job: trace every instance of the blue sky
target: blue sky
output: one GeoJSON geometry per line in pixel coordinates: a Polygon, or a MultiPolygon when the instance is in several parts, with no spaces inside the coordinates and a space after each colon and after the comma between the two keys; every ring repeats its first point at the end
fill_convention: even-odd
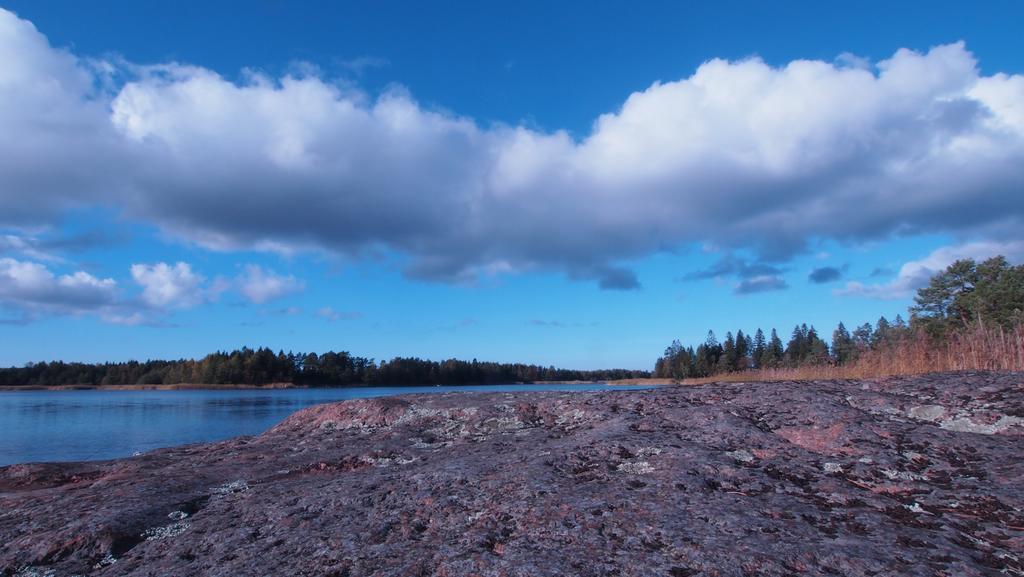
{"type": "Polygon", "coordinates": [[[0,258],[0,365],[56,358],[88,361],[191,356],[248,345],[298,350],[342,349],[379,359],[402,355],[534,362],[576,368],[648,368],[672,338],[699,342],[707,332],[777,327],[784,337],[796,322],[813,323],[822,332],[905,312],[922,280],[957,257],[1024,256],[1022,185],[1024,181],[1024,42],[1015,26],[1024,16],[1020,3],[713,3],[471,3],[157,3],[0,2],[0,126],[0,258]]]}

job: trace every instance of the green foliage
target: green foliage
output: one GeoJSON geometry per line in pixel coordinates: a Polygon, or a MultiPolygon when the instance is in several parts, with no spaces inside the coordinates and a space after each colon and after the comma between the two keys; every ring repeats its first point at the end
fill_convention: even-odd
{"type": "Polygon", "coordinates": [[[608,380],[649,377],[649,372],[617,369],[592,371],[569,370],[523,364],[508,364],[450,359],[440,362],[411,358],[397,358],[378,364],[371,359],[351,355],[347,352],[306,353],[276,353],[267,348],[254,349],[245,348],[229,352],[216,352],[198,360],[156,361],[95,364],[48,362],[29,364],[24,367],[0,369],[0,386],[99,385],[135,385],[212,384],[261,385],[281,382],[312,386],[476,384],[550,381],[555,380],[608,380]]]}
{"type": "Polygon", "coordinates": [[[758,328],[753,339],[751,347],[751,356],[752,368],[761,368],[763,365],[768,345],[763,332],[760,327],[758,328]]]}
{"type": "Polygon", "coordinates": [[[931,278],[928,286],[920,288],[915,298],[915,304],[911,309],[911,325],[928,331],[932,336],[940,336],[952,329],[958,329],[979,321],[983,323],[1009,327],[1024,321],[1024,265],[1011,266],[1002,255],[977,263],[971,259],[959,260],[931,278]]]}
{"type": "Polygon", "coordinates": [[[707,339],[690,357],[692,361],[690,372],[674,372],[666,370],[683,348],[676,340],[656,366],[658,376],[677,378],[710,376],[750,369],[793,368],[826,364],[848,365],[857,361],[865,351],[893,351],[895,345],[915,336],[915,331],[924,330],[934,338],[944,338],[950,331],[966,329],[968,325],[991,325],[1009,328],[1024,324],[1024,265],[1012,266],[1000,255],[977,264],[971,259],[957,261],[931,279],[929,285],[919,290],[912,308],[910,325],[899,315],[891,322],[883,316],[874,324],[865,323],[855,328],[851,334],[842,322],[833,332],[831,348],[819,337],[814,327],[803,324],[795,326],[785,347],[774,328],[771,332],[771,339],[766,341],[763,331],[759,328],[752,339],[741,330],[734,337],[729,331],[722,346],[718,343],[713,331],[709,331],[707,339]]]}
{"type": "Polygon", "coordinates": [[[833,333],[832,340],[832,350],[833,356],[837,365],[844,365],[852,363],[857,359],[859,351],[857,346],[853,338],[841,321],[833,333]]]}

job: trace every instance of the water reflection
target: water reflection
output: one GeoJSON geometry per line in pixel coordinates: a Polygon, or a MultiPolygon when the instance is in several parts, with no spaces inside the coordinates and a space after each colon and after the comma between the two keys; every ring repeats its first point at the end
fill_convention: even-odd
{"type": "Polygon", "coordinates": [[[0,466],[24,462],[103,459],[127,456],[161,447],[225,439],[236,436],[259,434],[295,411],[311,405],[339,400],[410,393],[432,393],[473,390],[496,391],[541,390],[580,391],[607,389],[603,384],[581,385],[501,385],[470,387],[388,387],[333,389],[283,389],[260,391],[245,390],[119,391],[42,391],[0,392],[0,466]]]}

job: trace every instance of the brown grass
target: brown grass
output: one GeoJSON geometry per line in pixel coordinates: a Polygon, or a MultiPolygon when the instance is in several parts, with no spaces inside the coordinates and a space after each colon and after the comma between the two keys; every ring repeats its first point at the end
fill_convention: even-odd
{"type": "Polygon", "coordinates": [[[923,374],[933,372],[971,370],[1024,371],[1024,323],[1010,329],[987,326],[980,322],[962,330],[951,333],[940,341],[918,332],[877,349],[864,351],[855,363],[843,366],[825,365],[755,370],[725,374],[704,378],[683,380],[686,385],[716,382],[764,381],[830,379],[855,379],[923,374]]]}

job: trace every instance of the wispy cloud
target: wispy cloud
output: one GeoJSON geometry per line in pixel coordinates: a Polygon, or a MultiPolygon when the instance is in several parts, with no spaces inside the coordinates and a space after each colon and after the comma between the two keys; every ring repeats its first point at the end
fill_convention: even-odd
{"type": "Polygon", "coordinates": [[[318,309],[314,315],[330,322],[345,320],[355,320],[363,318],[365,316],[362,312],[354,311],[338,311],[329,306],[318,309]]]}
{"type": "Polygon", "coordinates": [[[361,76],[365,72],[370,69],[390,67],[391,63],[387,58],[364,55],[349,59],[344,59],[337,61],[337,65],[341,68],[357,76],[361,76]]]}
{"type": "Polygon", "coordinates": [[[527,324],[538,327],[555,328],[578,328],[599,326],[597,322],[583,323],[585,322],[569,322],[554,320],[532,319],[527,324]]]}
{"type": "Polygon", "coordinates": [[[782,274],[785,270],[772,264],[746,259],[730,253],[724,256],[708,268],[690,272],[678,277],[677,280],[686,282],[734,276],[743,279],[764,276],[777,276],[782,274]]]}
{"type": "Polygon", "coordinates": [[[734,287],[734,293],[738,295],[743,295],[763,292],[783,290],[788,288],[788,285],[782,277],[771,275],[762,275],[744,279],[734,287]]]}

